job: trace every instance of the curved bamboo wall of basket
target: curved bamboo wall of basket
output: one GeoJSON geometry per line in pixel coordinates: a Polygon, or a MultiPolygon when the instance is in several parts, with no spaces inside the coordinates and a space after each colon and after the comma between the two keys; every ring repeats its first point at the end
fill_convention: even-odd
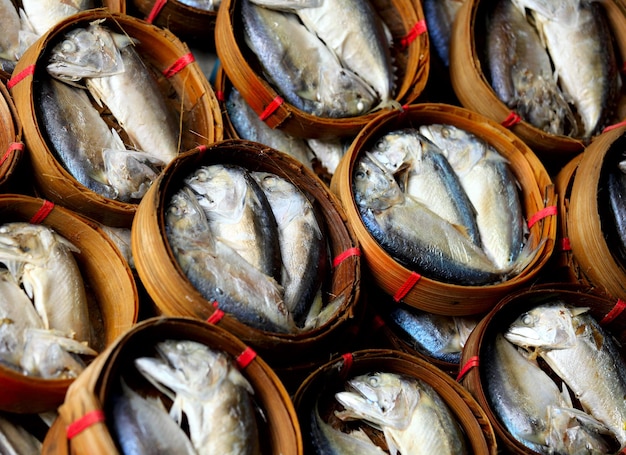
{"type": "MultiPolygon", "coordinates": [[[[104,233],[93,223],[60,206],[53,206],[42,223],[59,233],[79,248],[80,252],[75,255],[88,291],[101,315],[101,321],[93,321],[98,344],[93,346],[98,352],[112,344],[117,338],[136,323],[138,315],[138,293],[134,277],[125,260],[104,233]]],[[[68,387],[72,383],[72,379],[58,379],[54,380],[25,376],[0,365],[0,409],[15,412],[35,413],[53,410],[62,402],[68,387]]],[[[0,219],[3,223],[15,221],[29,222],[46,207],[42,199],[21,195],[6,194],[0,196],[0,219]]]]}
{"type": "MultiPolygon", "coordinates": [[[[172,196],[182,185],[183,180],[200,166],[214,164],[236,164],[248,169],[271,172],[292,182],[315,201],[325,221],[330,249],[330,257],[334,258],[358,246],[354,235],[347,223],[339,201],[330,192],[323,182],[303,165],[288,155],[254,142],[230,139],[216,143],[205,150],[192,150],[181,155],[168,166],[154,183],[140,204],[132,226],[132,249],[137,271],[146,289],[158,308],[164,315],[192,317],[205,321],[216,312],[216,308],[200,294],[189,281],[179,266],[165,235],[164,212],[172,196]]],[[[313,330],[295,334],[283,334],[268,332],[250,327],[227,315],[219,321],[220,325],[259,351],[272,365],[302,363],[309,357],[322,355],[323,347],[334,341],[345,329],[360,310],[359,296],[360,290],[360,256],[351,255],[331,270],[331,282],[330,295],[344,300],[336,314],[329,322],[313,330]],[[297,360],[292,357],[294,352],[298,355],[297,360]]]]}
{"type": "MultiPolygon", "coordinates": [[[[204,344],[213,349],[220,350],[235,359],[249,348],[236,337],[221,328],[191,318],[173,318],[155,317],[141,322],[123,335],[94,361],[68,390],[64,403],[59,407],[59,416],[44,440],[42,454],[77,454],[112,455],[120,453],[107,426],[107,419],[88,427],[71,439],[66,436],[65,428],[91,411],[108,413],[109,397],[121,374],[130,379],[140,374],[131,366],[135,358],[145,355],[152,355],[154,344],[167,339],[190,340],[204,344]]],[[[294,407],[288,394],[274,371],[257,355],[241,372],[253,387],[255,403],[260,407],[265,418],[259,425],[263,453],[275,455],[284,454],[302,455],[302,438],[294,407]]]]}
{"type": "MultiPolygon", "coordinates": [[[[331,190],[341,198],[349,222],[357,234],[367,264],[377,285],[390,295],[394,295],[411,280],[413,272],[396,261],[375,241],[361,220],[354,198],[352,187],[353,168],[360,151],[391,130],[435,123],[450,124],[474,134],[491,145],[508,160],[512,171],[521,187],[521,200],[526,220],[546,207],[555,206],[557,198],[549,175],[534,153],[518,138],[506,129],[481,115],[466,109],[449,105],[424,103],[408,106],[403,113],[393,112],[382,114],[363,128],[340,163],[331,181],[331,190]]],[[[535,247],[540,247],[532,262],[519,274],[501,283],[482,286],[465,286],[443,283],[421,276],[418,281],[401,300],[407,304],[428,312],[453,316],[485,313],[491,309],[502,297],[532,280],[552,255],[556,234],[557,224],[555,216],[550,216],[533,225],[530,231],[535,247]]]]}
{"type": "MultiPolygon", "coordinates": [[[[477,48],[476,37],[484,35],[478,30],[477,19],[485,17],[486,8],[494,1],[478,0],[466,0],[458,12],[452,29],[450,55],[450,75],[453,88],[461,104],[497,122],[505,122],[512,110],[500,100],[492,88],[481,66],[481,57],[482,49],[477,48]]],[[[560,161],[569,159],[583,150],[586,144],[582,141],[571,137],[549,134],[523,120],[511,127],[511,131],[517,135],[533,149],[543,159],[560,161]]],[[[623,6],[614,0],[602,2],[609,18],[617,46],[618,59],[626,60],[626,17],[623,6]]]]}
{"type": "Polygon", "coordinates": [[[106,198],[80,184],[60,163],[48,146],[40,128],[33,94],[37,88],[37,79],[49,76],[45,72],[45,61],[46,53],[64,33],[78,26],[85,26],[91,21],[103,19],[105,24],[115,30],[120,30],[139,41],[136,48],[144,60],[161,76],[160,85],[165,91],[164,95],[175,112],[180,112],[182,128],[180,150],[186,150],[201,144],[209,144],[222,139],[223,129],[220,108],[212,89],[196,63],[190,63],[168,79],[162,73],[182,57],[190,53],[189,48],[170,32],[129,16],[100,9],[86,11],[73,16],[58,24],[29,48],[20,60],[13,74],[13,86],[11,90],[24,130],[24,138],[30,153],[36,187],[46,198],[108,225],[130,227],[137,205],[106,198]],[[34,72],[31,78],[29,70],[34,72]]]}
{"type": "MultiPolygon", "coordinates": [[[[244,44],[243,29],[238,13],[240,0],[223,0],[217,15],[215,37],[217,54],[229,79],[254,111],[260,115],[279,95],[263,77],[255,61],[256,57],[244,44]]],[[[323,118],[308,114],[285,102],[281,104],[265,121],[271,128],[280,128],[295,136],[315,138],[353,135],[366,123],[378,114],[377,112],[350,118],[323,118]]],[[[420,95],[426,84],[429,71],[429,47],[427,33],[422,33],[411,42],[407,49],[395,48],[392,51],[399,78],[394,99],[403,104],[411,103],[420,95]]],[[[425,20],[420,2],[409,2],[398,0],[374,0],[373,4],[391,30],[395,43],[401,43],[403,38],[408,37],[425,20]]]]}
{"type": "MultiPolygon", "coordinates": [[[[343,390],[344,382],[351,377],[372,372],[386,372],[404,375],[421,379],[434,388],[451,410],[464,432],[467,440],[468,453],[494,455],[498,453],[495,434],[486,415],[480,406],[466,390],[441,370],[424,360],[400,351],[385,349],[367,349],[353,352],[332,360],[321,366],[307,377],[294,395],[294,402],[302,428],[310,428],[311,413],[318,399],[322,401],[332,399],[334,393],[343,390]]],[[[312,446],[310,431],[303,432],[305,448],[305,453],[310,454],[317,453],[312,446]]]]}
{"type": "Polygon", "coordinates": [[[22,132],[22,125],[17,113],[16,107],[10,94],[4,82],[0,82],[0,187],[4,186],[15,173],[23,153],[22,132]]]}

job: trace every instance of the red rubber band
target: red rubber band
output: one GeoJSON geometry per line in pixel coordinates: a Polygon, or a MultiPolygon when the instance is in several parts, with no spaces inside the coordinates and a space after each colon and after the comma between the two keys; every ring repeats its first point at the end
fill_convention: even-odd
{"type": "Polygon", "coordinates": [[[215,311],[207,318],[206,322],[210,324],[216,324],[223,318],[225,314],[218,306],[218,302],[213,302],[213,305],[215,309],[215,311]]]}
{"type": "Polygon", "coordinates": [[[66,428],[66,435],[68,439],[72,439],[86,429],[95,424],[103,422],[105,419],[105,415],[103,411],[99,409],[88,412],[84,415],[70,424],[66,428]]]}
{"type": "Polygon", "coordinates": [[[341,356],[343,361],[341,368],[340,373],[342,377],[347,377],[348,374],[352,367],[354,359],[352,353],[346,353],[341,356]]]}
{"type": "Polygon", "coordinates": [[[149,14],[145,19],[148,23],[152,24],[167,2],[167,0],[156,0],[149,14]]]}
{"type": "Polygon", "coordinates": [[[16,151],[20,151],[20,152],[24,150],[24,143],[20,142],[14,142],[10,144],[9,144],[8,148],[0,159],[0,167],[7,160],[12,153],[16,151]]]}
{"type": "Polygon", "coordinates": [[[373,331],[377,331],[379,330],[386,325],[384,319],[379,315],[375,315],[372,320],[372,329],[373,331]]]}
{"type": "Polygon", "coordinates": [[[224,102],[225,100],[225,95],[223,91],[221,90],[217,90],[215,91],[216,99],[220,102],[224,102]]]}
{"type": "Polygon", "coordinates": [[[7,87],[10,89],[23,80],[28,76],[30,76],[34,74],[35,66],[34,64],[28,66],[23,70],[19,73],[11,78],[7,83],[7,87]]]}
{"type": "Polygon", "coordinates": [[[478,366],[479,364],[479,358],[478,356],[474,356],[470,358],[459,372],[456,379],[457,382],[460,382],[467,373],[473,368],[478,366]]]}
{"type": "Polygon", "coordinates": [[[571,251],[571,246],[570,239],[568,238],[562,238],[561,241],[561,251],[571,251]]]}
{"type": "Polygon", "coordinates": [[[511,111],[505,120],[501,122],[501,125],[505,127],[505,128],[509,128],[515,125],[521,121],[521,117],[517,114],[515,112],[511,111]]]}
{"type": "Polygon", "coordinates": [[[45,199],[42,205],[29,221],[32,224],[39,224],[45,220],[45,219],[50,213],[54,208],[55,204],[45,199]]]}
{"type": "Polygon", "coordinates": [[[539,221],[549,216],[557,215],[558,211],[556,206],[547,206],[534,214],[528,221],[528,228],[530,228],[539,221]]]}
{"type": "Polygon", "coordinates": [[[608,324],[617,318],[626,308],[626,301],[622,300],[623,299],[618,299],[615,305],[604,317],[600,322],[601,325],[605,325],[608,324]]]}
{"type": "Polygon", "coordinates": [[[421,279],[421,275],[415,272],[411,272],[410,276],[408,278],[393,296],[394,301],[398,302],[402,300],[410,291],[417,283],[421,279]]]}
{"type": "Polygon", "coordinates": [[[333,261],[333,267],[337,267],[339,265],[345,260],[350,257],[355,256],[360,256],[361,252],[359,248],[357,247],[353,247],[344,251],[335,257],[333,261]]]}
{"type": "Polygon", "coordinates": [[[183,55],[170,66],[163,71],[163,75],[167,78],[173,77],[175,75],[187,66],[195,61],[195,58],[191,52],[190,53],[183,55]]]}
{"type": "Polygon", "coordinates": [[[279,96],[277,96],[265,109],[259,116],[259,118],[263,121],[267,120],[278,108],[279,106],[283,104],[284,100],[279,96]]]}
{"type": "Polygon", "coordinates": [[[613,130],[626,125],[626,120],[612,125],[610,125],[603,129],[603,133],[613,130]]]}
{"type": "Polygon", "coordinates": [[[250,347],[246,347],[246,348],[236,359],[237,364],[240,369],[244,369],[257,357],[257,353],[250,347]]]}
{"type": "Polygon", "coordinates": [[[410,30],[405,37],[401,38],[400,43],[401,48],[407,48],[411,43],[421,35],[427,32],[427,25],[425,20],[420,20],[410,30]]]}

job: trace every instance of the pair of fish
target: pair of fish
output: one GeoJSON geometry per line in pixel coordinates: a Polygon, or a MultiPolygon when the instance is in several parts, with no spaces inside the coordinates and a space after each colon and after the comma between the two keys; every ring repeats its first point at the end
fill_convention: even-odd
{"type": "Polygon", "coordinates": [[[184,187],[173,196],[166,214],[167,235],[178,261],[191,283],[210,301],[217,301],[221,308],[243,322],[262,330],[294,332],[308,327],[318,319],[322,302],[321,289],[327,269],[327,246],[322,224],[320,224],[311,201],[292,183],[274,174],[261,172],[250,172],[239,165],[217,165],[202,166],[185,180],[184,187]]]}
{"type": "Polygon", "coordinates": [[[626,444],[624,424],[626,417],[626,365],[614,341],[588,313],[586,308],[573,307],[559,301],[542,304],[519,316],[503,334],[498,334],[492,346],[488,348],[486,355],[488,363],[486,389],[492,404],[508,431],[523,444],[540,453],[589,454],[613,453],[626,444]],[[541,358],[554,374],[563,381],[562,390],[537,363],[536,357],[541,358]],[[573,392],[582,409],[574,407],[567,388],[573,392]]]}
{"type": "Polygon", "coordinates": [[[353,192],[362,220],[372,235],[388,253],[404,264],[427,274],[431,278],[459,284],[478,285],[496,282],[521,270],[531,254],[524,251],[526,229],[515,179],[505,159],[487,143],[470,133],[450,125],[434,124],[388,132],[356,160],[353,178],[353,192]]]}
{"type": "Polygon", "coordinates": [[[253,400],[254,390],[248,380],[241,374],[228,355],[196,341],[168,339],[155,344],[157,357],[140,357],[134,360],[135,367],[155,388],[173,403],[168,412],[159,397],[145,398],[126,384],[122,378],[121,389],[112,399],[113,432],[124,454],[155,453],[250,455],[260,454],[260,442],[253,400]],[[181,427],[184,421],[188,427],[188,433],[181,427]]]}
{"type": "Polygon", "coordinates": [[[39,87],[39,115],[47,138],[66,169],[84,186],[108,198],[129,202],[140,200],[162,168],[177,155],[179,147],[177,121],[167,105],[155,78],[134,48],[135,42],[126,35],[115,33],[96,21],[85,28],[80,27],[69,31],[50,53],[47,72],[56,79],[42,80],[39,87]],[[99,105],[107,108],[131,142],[134,150],[126,146],[117,131],[109,127],[92,102],[92,98],[99,105]],[[75,86],[80,81],[84,82],[87,90],[75,86]]]}
{"type": "Polygon", "coordinates": [[[98,354],[88,346],[92,339],[87,298],[83,279],[73,254],[77,249],[73,244],[48,227],[19,222],[3,224],[0,228],[0,262],[4,267],[0,272],[0,334],[1,342],[0,357],[3,364],[28,374],[49,378],[64,377],[76,377],[84,368],[84,362],[69,353],[91,356],[98,354]]]}
{"type": "Polygon", "coordinates": [[[597,133],[612,119],[621,85],[608,22],[600,2],[584,0],[499,0],[490,14],[487,24],[487,64],[493,89],[501,100],[531,124],[551,134],[588,138],[597,133]]]}
{"type": "Polygon", "coordinates": [[[378,108],[392,107],[398,104],[393,98],[394,74],[390,50],[391,40],[388,30],[368,0],[349,0],[338,2],[327,0],[243,0],[241,4],[241,12],[247,45],[258,58],[265,74],[287,101],[299,109],[316,116],[338,118],[362,115],[378,108]]]}
{"type": "MultiPolygon", "coordinates": [[[[400,454],[451,454],[459,455],[467,453],[465,437],[458,422],[449,407],[433,387],[425,381],[418,378],[387,372],[375,372],[354,377],[347,382],[345,390],[335,394],[335,399],[343,406],[343,410],[334,412],[336,416],[345,421],[361,421],[382,432],[389,453],[393,455],[400,454]]],[[[371,455],[387,453],[371,441],[362,430],[356,430],[350,433],[344,433],[325,422],[319,416],[319,412],[316,407],[312,413],[311,430],[317,453],[332,454],[352,454],[371,455]]]]}

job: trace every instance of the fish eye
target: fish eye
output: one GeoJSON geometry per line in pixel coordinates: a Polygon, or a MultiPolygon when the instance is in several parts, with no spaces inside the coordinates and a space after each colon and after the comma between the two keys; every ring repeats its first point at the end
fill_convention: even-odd
{"type": "Polygon", "coordinates": [[[533,320],[532,316],[530,314],[526,313],[521,317],[521,321],[524,325],[528,325],[527,326],[532,324],[533,320]]]}
{"type": "Polygon", "coordinates": [[[380,382],[378,376],[369,376],[368,378],[368,382],[371,386],[376,387],[379,383],[380,382]]]}
{"type": "Polygon", "coordinates": [[[73,41],[69,40],[64,40],[61,45],[61,47],[62,51],[67,52],[73,52],[77,50],[77,46],[73,41]]]}
{"type": "Polygon", "coordinates": [[[355,179],[359,180],[363,180],[367,178],[367,174],[366,171],[362,170],[359,170],[355,172],[355,179]]]}

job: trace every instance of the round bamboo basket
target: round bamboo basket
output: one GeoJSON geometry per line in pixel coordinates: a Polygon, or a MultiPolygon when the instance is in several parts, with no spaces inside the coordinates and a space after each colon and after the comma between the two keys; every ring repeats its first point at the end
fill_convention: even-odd
{"type": "MultiPolygon", "coordinates": [[[[397,76],[395,100],[402,104],[408,104],[418,98],[425,86],[428,78],[430,57],[427,33],[419,33],[425,30],[424,16],[420,2],[409,2],[397,0],[374,0],[372,4],[389,28],[396,44],[392,50],[397,76]],[[401,45],[408,42],[408,47],[401,45]]],[[[236,0],[223,0],[217,15],[215,41],[217,54],[229,79],[254,111],[261,115],[270,106],[274,106],[279,95],[263,76],[255,56],[244,43],[243,28],[239,12],[241,2],[236,0]]],[[[282,129],[295,136],[317,138],[355,135],[367,122],[379,113],[375,112],[360,116],[347,118],[325,118],[311,115],[296,108],[287,102],[282,102],[265,120],[270,127],[282,129]]]]}
{"type": "MultiPolygon", "coordinates": [[[[132,249],[138,275],[155,304],[163,315],[195,317],[202,320],[214,317],[217,310],[189,281],[179,266],[165,235],[164,213],[172,195],[182,187],[183,180],[200,166],[214,164],[236,164],[247,169],[270,172],[291,181],[309,197],[319,209],[325,223],[331,258],[337,258],[352,251],[358,246],[353,233],[347,224],[340,204],[320,179],[290,156],[257,143],[239,140],[226,140],[214,144],[204,151],[193,150],[181,155],[168,166],[150,189],[140,204],[132,228],[132,249]]],[[[327,295],[343,300],[336,313],[328,322],[314,329],[294,334],[286,334],[263,331],[242,323],[227,313],[218,324],[257,350],[274,368],[283,365],[292,366],[323,355],[323,347],[337,340],[360,311],[359,295],[360,291],[360,257],[356,254],[350,254],[329,271],[330,287],[327,295]],[[297,360],[291,356],[297,352],[297,360]]]]}
{"type": "Polygon", "coordinates": [[[599,200],[599,191],[606,183],[602,173],[604,164],[616,153],[622,153],[626,128],[622,126],[601,134],[586,148],[581,158],[572,184],[567,217],[567,227],[573,258],[578,265],[581,274],[587,277],[590,283],[612,296],[626,300],[626,269],[615,253],[617,239],[606,235],[607,231],[602,226],[603,205],[599,200]]]}
{"type": "Polygon", "coordinates": [[[456,316],[486,313],[505,295],[533,280],[551,256],[556,236],[557,225],[555,215],[545,217],[530,228],[530,240],[537,253],[529,265],[517,275],[500,283],[481,286],[467,286],[445,283],[422,276],[415,282],[415,272],[403,266],[389,255],[372,236],[363,223],[354,199],[352,184],[353,169],[361,150],[366,149],[387,132],[397,129],[435,123],[449,124],[470,132],[489,143],[506,159],[521,188],[520,200],[527,220],[545,209],[556,209],[557,198],[550,177],[536,155],[517,137],[501,126],[479,114],[463,108],[442,104],[424,103],[408,106],[403,113],[390,112],[382,114],[363,128],[340,163],[331,181],[331,190],[341,198],[349,223],[355,231],[361,246],[366,263],[377,285],[388,294],[409,305],[432,313],[456,316]]]}
{"type": "MultiPolygon", "coordinates": [[[[453,88],[461,104],[497,122],[505,124],[510,119],[511,111],[497,96],[483,70],[483,56],[485,27],[483,18],[487,17],[487,12],[493,7],[494,1],[469,0],[464,2],[458,13],[452,29],[450,55],[450,75],[453,88]]],[[[523,120],[514,124],[510,129],[532,148],[543,160],[560,162],[566,161],[584,149],[586,143],[579,139],[561,135],[549,134],[523,120]]],[[[607,13],[616,43],[615,51],[617,55],[618,63],[626,58],[626,17],[623,6],[614,0],[601,2],[607,13]]],[[[615,122],[621,120],[616,117],[615,122]]]]}
{"type": "Polygon", "coordinates": [[[0,188],[4,186],[11,178],[15,174],[24,152],[24,145],[22,141],[22,125],[12,98],[3,80],[0,84],[0,188]]]}
{"type": "MultiPolygon", "coordinates": [[[[100,352],[120,335],[133,326],[137,322],[138,308],[138,293],[132,273],[124,259],[102,231],[93,223],[60,206],[56,206],[44,200],[24,195],[6,194],[0,196],[0,218],[3,223],[17,221],[34,223],[38,222],[53,229],[81,250],[75,256],[83,277],[90,302],[90,312],[95,340],[91,347],[100,352]]],[[[12,412],[27,413],[37,413],[52,410],[62,403],[67,389],[74,380],[68,379],[47,379],[24,375],[0,365],[0,382],[3,392],[0,397],[0,409],[12,412]]]]}
{"type": "MultiPolygon", "coordinates": [[[[241,340],[221,328],[190,318],[155,317],[142,321],[123,335],[94,361],[69,389],[64,402],[59,408],[59,416],[46,436],[41,454],[116,454],[120,452],[106,424],[113,418],[110,414],[109,398],[119,384],[122,374],[127,383],[141,385],[140,373],[132,366],[135,358],[153,354],[154,344],[169,339],[194,341],[223,352],[234,360],[250,350],[241,340]],[[93,412],[104,412],[105,419],[87,427],[69,440],[65,430],[67,426],[93,412]]],[[[239,367],[242,373],[250,383],[255,392],[253,398],[263,417],[257,419],[261,444],[262,453],[273,454],[303,454],[302,438],[295,410],[290,398],[277,376],[261,357],[255,356],[247,365],[239,367]]]]}
{"type": "Polygon", "coordinates": [[[607,319],[615,308],[616,302],[596,293],[584,286],[559,283],[541,285],[531,289],[526,289],[506,296],[489,314],[482,319],[470,336],[463,350],[461,365],[472,365],[460,380],[462,385],[470,392],[480,405],[488,417],[498,438],[498,444],[509,453],[522,455],[533,454],[537,453],[522,444],[510,434],[502,424],[489,403],[485,388],[484,372],[489,369],[489,365],[481,361],[489,343],[494,339],[496,333],[505,329],[520,315],[538,305],[554,301],[558,299],[576,307],[589,307],[590,314],[598,321],[610,321],[601,324],[622,343],[624,342],[626,317],[622,314],[613,319],[607,319]],[[478,357],[478,364],[472,361],[478,357]]]}
{"type": "Polygon", "coordinates": [[[170,32],[130,16],[110,12],[104,9],[79,13],[58,24],[29,48],[19,62],[10,81],[11,89],[24,130],[24,138],[30,154],[36,188],[46,198],[107,225],[114,226],[130,227],[138,204],[122,202],[104,197],[80,184],[60,163],[46,141],[44,133],[40,129],[35,96],[38,80],[49,77],[45,70],[48,52],[65,33],[80,26],[87,26],[91,21],[103,19],[105,25],[116,31],[121,31],[138,40],[137,51],[155,74],[169,106],[180,120],[180,150],[187,150],[201,144],[209,144],[222,139],[223,130],[220,108],[212,89],[196,63],[191,61],[168,78],[164,74],[176,63],[190,54],[189,48],[170,32]]]}
{"type": "Polygon", "coordinates": [[[352,377],[372,372],[387,372],[410,376],[420,379],[432,386],[451,410],[466,436],[468,453],[496,455],[497,451],[495,434],[486,415],[479,405],[467,391],[444,372],[423,359],[392,349],[366,349],[345,354],[326,363],[310,374],[298,389],[293,399],[298,415],[304,438],[305,454],[319,453],[314,450],[311,439],[311,413],[318,403],[322,419],[327,419],[327,413],[331,412],[333,398],[335,393],[344,389],[345,381],[352,377]]]}

